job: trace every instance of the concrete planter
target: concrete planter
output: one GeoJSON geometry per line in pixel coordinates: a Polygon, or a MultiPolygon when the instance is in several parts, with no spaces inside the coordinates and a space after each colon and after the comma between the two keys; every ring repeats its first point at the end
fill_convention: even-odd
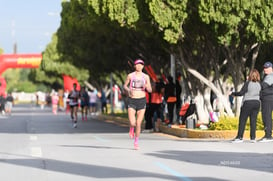
{"type": "MultiPolygon", "coordinates": [[[[208,139],[231,139],[235,138],[237,134],[237,130],[205,130],[193,129],[181,128],[177,126],[172,126],[172,129],[167,126],[162,124],[160,126],[160,132],[179,137],[183,138],[187,138],[208,139]]],[[[125,126],[129,126],[129,122],[128,118],[124,118],[110,115],[100,115],[96,118],[103,120],[107,122],[117,123],[120,125],[125,126]]],[[[264,131],[260,130],[256,131],[256,139],[262,138],[264,135],[264,131]]],[[[246,130],[244,134],[244,139],[249,139],[250,134],[249,130],[246,130]]],[[[142,128],[143,130],[144,126],[144,122],[143,120],[142,128]]]]}
{"type": "MultiPolygon", "coordinates": [[[[160,127],[160,131],[168,134],[184,138],[197,138],[202,139],[200,138],[213,139],[231,139],[235,138],[237,134],[237,130],[207,130],[191,129],[175,127],[170,128],[164,125],[161,125],[160,127]]],[[[257,131],[256,132],[256,138],[258,139],[263,137],[264,135],[264,131],[259,130],[257,131]]],[[[247,139],[249,139],[250,134],[249,130],[246,130],[244,134],[244,138],[247,139]]]]}

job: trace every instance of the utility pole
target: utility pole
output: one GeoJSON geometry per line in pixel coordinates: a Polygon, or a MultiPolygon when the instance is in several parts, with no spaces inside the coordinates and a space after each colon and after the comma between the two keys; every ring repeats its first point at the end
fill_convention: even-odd
{"type": "Polygon", "coordinates": [[[176,79],[175,74],[175,57],[172,53],[170,56],[170,66],[171,68],[170,73],[173,78],[175,84],[175,77],[176,79]]]}
{"type": "Polygon", "coordinates": [[[13,54],[17,54],[17,46],[15,34],[15,20],[12,20],[11,27],[12,28],[11,33],[12,38],[13,42],[13,54]]]}
{"type": "Polygon", "coordinates": [[[110,96],[111,110],[111,114],[114,114],[114,110],[113,99],[113,75],[111,72],[110,77],[110,96]]]}
{"type": "MultiPolygon", "coordinates": [[[[176,81],[176,77],[175,73],[176,75],[175,64],[175,57],[172,53],[170,57],[170,62],[171,72],[170,72],[173,79],[173,83],[175,84],[176,83],[175,79],[176,81]]],[[[174,111],[173,116],[174,114],[173,118],[176,122],[177,118],[176,109],[176,106],[174,106],[174,110],[172,111],[174,111]]],[[[176,95],[176,92],[175,93],[176,95]]]]}

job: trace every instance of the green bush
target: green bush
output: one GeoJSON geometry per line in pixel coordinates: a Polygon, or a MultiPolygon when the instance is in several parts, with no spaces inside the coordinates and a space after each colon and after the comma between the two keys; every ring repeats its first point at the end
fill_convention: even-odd
{"type": "MultiPolygon", "coordinates": [[[[222,116],[219,119],[219,121],[215,123],[210,123],[209,130],[236,130],[238,129],[239,119],[238,117],[234,117],[222,116]]],[[[261,115],[261,111],[258,115],[257,119],[256,130],[262,130],[264,129],[261,115]]],[[[250,128],[250,122],[248,118],[245,130],[249,130],[250,128]]]]}
{"type": "Polygon", "coordinates": [[[36,85],[33,83],[29,81],[21,81],[23,82],[18,82],[18,83],[14,89],[16,89],[17,92],[23,92],[21,91],[25,92],[29,92],[28,93],[32,92],[36,92],[36,85]]]}

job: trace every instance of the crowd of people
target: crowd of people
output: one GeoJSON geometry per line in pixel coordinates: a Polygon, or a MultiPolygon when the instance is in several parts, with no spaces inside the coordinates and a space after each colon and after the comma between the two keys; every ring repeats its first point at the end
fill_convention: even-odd
{"type": "MultiPolygon", "coordinates": [[[[143,72],[144,64],[144,60],[138,59],[134,63],[135,70],[128,75],[123,86],[127,96],[126,105],[128,113],[129,123],[129,136],[134,139],[134,145],[135,149],[139,149],[139,137],[141,132],[158,132],[159,126],[162,122],[166,123],[170,127],[174,124],[185,124],[185,121],[180,122],[180,115],[182,108],[181,92],[182,88],[180,82],[180,76],[178,73],[174,80],[173,76],[163,77],[157,77],[155,81],[150,82],[150,76],[143,72]],[[142,121],[145,120],[145,129],[141,131],[142,121]]],[[[262,118],[264,126],[265,136],[259,141],[264,142],[268,142],[273,141],[272,136],[272,122],[273,100],[273,66],[271,62],[266,62],[263,67],[265,77],[262,82],[258,70],[252,69],[249,74],[246,81],[241,90],[237,92],[232,90],[229,99],[233,104],[234,96],[243,96],[239,119],[238,132],[236,137],[232,142],[242,142],[246,124],[248,118],[250,118],[250,142],[256,142],[256,130],[257,116],[261,107],[262,118]]],[[[66,91],[62,94],[63,109],[70,114],[73,123],[73,127],[76,128],[78,119],[78,110],[80,107],[82,121],[87,121],[88,114],[92,115],[96,115],[98,111],[107,112],[107,101],[105,93],[102,89],[98,90],[89,90],[85,87],[81,87],[79,91],[76,88],[78,84],[74,83],[73,88],[70,92],[66,91]],[[100,110],[98,110],[98,100],[100,103],[100,110]]],[[[13,103],[13,98],[10,93],[5,97],[0,95],[0,110],[3,114],[7,113],[10,115],[13,103]]],[[[50,96],[46,96],[46,101],[51,104],[53,113],[56,115],[59,109],[60,96],[57,92],[53,91],[50,96]]],[[[37,98],[37,106],[38,104],[38,96],[37,98]]]]}
{"type": "MultiPolygon", "coordinates": [[[[128,74],[123,87],[128,99],[126,100],[129,122],[129,134],[130,138],[134,139],[134,148],[139,150],[139,139],[141,132],[158,132],[159,126],[162,122],[166,123],[170,127],[174,124],[186,124],[180,121],[180,114],[183,108],[182,104],[181,95],[182,88],[180,82],[180,76],[178,73],[174,80],[173,76],[163,77],[157,77],[155,81],[150,82],[150,76],[143,72],[144,64],[144,60],[138,59],[134,63],[135,70],[128,74]],[[145,129],[141,131],[142,121],[145,120],[145,129]]],[[[273,141],[272,136],[272,122],[273,100],[273,66],[271,62],[266,62],[263,67],[265,77],[261,80],[258,70],[254,69],[250,70],[248,77],[241,90],[236,92],[233,88],[228,100],[233,103],[234,97],[239,96],[243,96],[239,119],[238,132],[236,137],[232,142],[242,142],[246,124],[248,118],[250,118],[250,142],[256,142],[256,130],[257,116],[261,108],[263,122],[264,126],[265,136],[258,141],[263,142],[268,142],[273,141]]],[[[66,91],[62,94],[63,110],[70,114],[73,123],[73,127],[76,128],[78,119],[78,110],[80,107],[82,121],[87,121],[88,114],[92,115],[96,115],[98,111],[107,112],[107,101],[105,93],[102,89],[98,90],[93,89],[89,90],[83,86],[78,92],[76,83],[74,83],[73,88],[70,92],[66,91]],[[100,111],[98,105],[98,100],[100,103],[100,111]]],[[[10,93],[5,97],[0,95],[0,111],[4,114],[6,113],[11,114],[14,99],[10,93]]],[[[51,104],[53,113],[56,115],[59,109],[60,95],[54,91],[45,98],[46,102],[51,104]]],[[[39,98],[37,96],[37,106],[39,98]]]]}
{"type": "Polygon", "coordinates": [[[144,132],[151,132],[155,131],[158,132],[160,123],[163,122],[167,124],[170,127],[175,124],[185,124],[180,121],[181,117],[180,113],[181,105],[182,105],[181,92],[182,88],[180,82],[180,78],[178,75],[174,81],[173,76],[168,76],[165,81],[160,77],[157,82],[152,82],[152,92],[150,93],[146,92],[146,99],[147,105],[145,115],[145,128],[144,132]]]}
{"type": "Polygon", "coordinates": [[[41,98],[41,95],[36,94],[36,102],[37,106],[41,105],[41,109],[43,109],[43,106],[46,105],[52,108],[52,114],[56,114],[60,111],[64,111],[68,114],[70,114],[71,119],[73,123],[73,127],[76,128],[78,119],[78,110],[80,113],[82,121],[87,121],[88,115],[96,115],[100,112],[104,113],[107,112],[107,101],[105,93],[102,89],[100,90],[92,89],[88,90],[85,86],[81,86],[80,90],[77,90],[77,85],[75,82],[71,91],[66,90],[62,93],[63,92],[57,92],[53,89],[51,93],[48,93],[41,98]]]}
{"type": "MultiPolygon", "coordinates": [[[[151,132],[158,131],[159,124],[162,122],[168,123],[168,127],[176,123],[181,124],[179,120],[180,116],[179,114],[181,107],[182,100],[181,99],[181,87],[179,77],[178,75],[174,81],[173,76],[168,76],[167,81],[164,82],[162,78],[154,82],[150,82],[150,78],[149,75],[143,72],[144,65],[144,61],[138,58],[134,63],[135,70],[128,75],[124,85],[124,89],[128,94],[128,116],[130,124],[129,129],[129,134],[130,138],[134,138],[134,145],[135,149],[139,148],[138,142],[141,131],[141,125],[143,120],[145,120],[145,128],[142,132],[151,132]]],[[[273,100],[273,66],[271,62],[266,62],[264,65],[264,71],[265,77],[261,82],[259,72],[255,69],[251,70],[245,83],[240,91],[236,92],[232,90],[228,100],[233,103],[234,96],[243,96],[242,104],[239,119],[238,132],[236,137],[232,142],[242,142],[247,119],[250,118],[250,142],[256,142],[256,130],[257,116],[261,107],[262,118],[264,126],[265,136],[258,141],[263,142],[268,142],[273,141],[272,136],[272,122],[273,100]]]]}

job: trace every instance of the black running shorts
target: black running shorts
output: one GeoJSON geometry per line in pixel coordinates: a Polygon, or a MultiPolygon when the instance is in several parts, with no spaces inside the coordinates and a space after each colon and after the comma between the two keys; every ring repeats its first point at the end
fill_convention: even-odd
{"type": "Polygon", "coordinates": [[[146,109],[146,97],[142,98],[129,98],[128,101],[128,108],[132,108],[136,110],[137,111],[142,109],[146,109]]]}

